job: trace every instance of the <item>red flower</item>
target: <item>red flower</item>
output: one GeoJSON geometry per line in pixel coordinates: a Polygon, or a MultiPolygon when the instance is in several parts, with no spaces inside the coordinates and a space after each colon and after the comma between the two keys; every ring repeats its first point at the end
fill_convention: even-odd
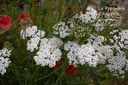
{"type": "Polygon", "coordinates": [[[111,10],[108,10],[108,14],[112,13],[111,12],[111,10]]]}
{"type": "Polygon", "coordinates": [[[58,68],[60,65],[60,61],[61,60],[57,61],[56,62],[55,68],[58,68]]]}
{"type": "Polygon", "coordinates": [[[68,65],[65,71],[66,74],[71,75],[72,75],[79,71],[77,67],[74,67],[74,65],[68,65]]]}
{"type": "Polygon", "coordinates": [[[18,20],[18,24],[20,24],[22,20],[27,19],[31,19],[31,17],[29,13],[24,13],[24,12],[20,14],[18,20]]]}
{"type": "Polygon", "coordinates": [[[7,29],[10,25],[12,20],[10,16],[3,14],[1,14],[0,17],[0,29],[7,29]]]}

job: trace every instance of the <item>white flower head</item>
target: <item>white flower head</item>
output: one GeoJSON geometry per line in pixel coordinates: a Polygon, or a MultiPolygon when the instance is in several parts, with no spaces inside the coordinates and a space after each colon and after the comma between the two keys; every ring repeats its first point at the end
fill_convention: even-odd
{"type": "Polygon", "coordinates": [[[73,64],[75,66],[80,63],[78,62],[77,57],[77,53],[79,46],[80,45],[75,42],[68,41],[64,46],[64,49],[67,51],[69,51],[67,55],[68,61],[69,59],[69,64],[73,64]]]}
{"type": "Polygon", "coordinates": [[[99,60],[98,61],[98,56],[97,56],[93,47],[90,43],[86,43],[88,44],[82,45],[81,46],[78,50],[78,59],[81,65],[86,64],[84,63],[88,63],[90,67],[91,66],[96,67],[97,64],[99,60]]]}
{"type": "Polygon", "coordinates": [[[55,35],[59,35],[61,38],[65,38],[65,37],[70,35],[70,31],[68,27],[65,23],[66,22],[59,22],[59,23],[54,25],[53,28],[54,33],[55,35]]]}
{"type": "Polygon", "coordinates": [[[26,30],[26,37],[31,37],[35,35],[37,31],[37,26],[33,26],[31,27],[27,27],[26,30]]]}
{"type": "Polygon", "coordinates": [[[42,39],[41,40],[39,50],[40,51],[38,51],[36,56],[34,56],[34,59],[37,65],[46,66],[48,66],[52,68],[53,67],[55,67],[56,63],[56,61],[60,60],[62,55],[62,54],[59,48],[63,45],[63,43],[61,39],[57,38],[53,38],[47,39],[49,38],[44,38],[42,39]]]}
{"type": "Polygon", "coordinates": [[[110,70],[108,71],[110,71],[114,73],[114,75],[115,73],[117,77],[118,75],[118,73],[122,75],[123,73],[124,75],[124,71],[123,68],[125,68],[126,62],[126,57],[124,53],[125,52],[119,51],[121,52],[117,52],[116,55],[117,56],[114,56],[108,59],[108,65],[105,66],[110,70]]]}
{"type": "Polygon", "coordinates": [[[31,27],[27,27],[26,29],[22,29],[20,33],[20,35],[22,38],[23,39],[27,38],[28,36],[28,38],[37,37],[43,38],[45,34],[45,31],[41,30],[39,30],[38,31],[37,26],[33,26],[31,27]]]}
{"type": "Polygon", "coordinates": [[[38,46],[40,39],[39,37],[34,37],[36,38],[31,38],[31,39],[27,41],[27,50],[31,52],[34,52],[34,49],[38,49],[38,46]]]}
{"type": "Polygon", "coordinates": [[[8,67],[11,62],[9,58],[9,57],[11,54],[11,50],[6,49],[8,48],[2,48],[4,49],[0,50],[0,72],[2,75],[6,73],[6,68],[8,67]]]}

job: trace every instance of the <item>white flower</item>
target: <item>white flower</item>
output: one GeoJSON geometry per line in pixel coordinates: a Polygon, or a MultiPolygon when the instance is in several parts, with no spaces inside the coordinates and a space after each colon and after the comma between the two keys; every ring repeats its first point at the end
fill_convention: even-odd
{"type": "Polygon", "coordinates": [[[61,39],[57,38],[50,38],[49,41],[49,45],[50,43],[52,47],[53,45],[53,48],[59,48],[63,45],[63,41],[61,39]]]}
{"type": "Polygon", "coordinates": [[[38,26],[34,26],[30,27],[27,27],[24,31],[22,28],[21,33],[21,37],[24,39],[27,37],[31,38],[27,41],[27,50],[31,52],[35,51],[34,50],[34,49],[38,49],[38,47],[40,40],[44,37],[45,33],[46,32],[42,30],[38,30],[37,27],[38,26]]]}
{"type": "Polygon", "coordinates": [[[10,52],[12,51],[7,49],[8,48],[2,48],[4,49],[0,50],[0,56],[2,56],[6,57],[6,56],[8,57],[12,54],[10,52]]]}
{"type": "Polygon", "coordinates": [[[125,68],[126,62],[126,57],[124,53],[125,52],[119,51],[121,52],[117,52],[116,55],[117,56],[114,56],[108,59],[108,65],[105,66],[112,72],[116,74],[117,74],[118,71],[119,73],[120,74],[124,74],[124,72],[123,68],[125,68]]]}
{"type": "Polygon", "coordinates": [[[128,71],[128,60],[126,60],[126,66],[125,70],[128,71]]]}
{"type": "Polygon", "coordinates": [[[113,45],[114,43],[113,48],[114,48],[118,51],[119,49],[119,52],[121,48],[123,48],[128,49],[128,30],[124,30],[120,32],[119,30],[113,30],[109,33],[114,37],[110,40],[112,41],[113,39],[113,45]]]}
{"type": "Polygon", "coordinates": [[[42,50],[37,52],[37,54],[38,55],[34,56],[34,59],[37,65],[46,66],[48,66],[52,68],[53,67],[55,67],[56,63],[56,61],[60,60],[61,58],[62,53],[61,52],[59,48],[55,48],[57,49],[52,50],[54,49],[46,49],[42,51],[42,50]]]}
{"type": "Polygon", "coordinates": [[[54,48],[52,49],[56,48],[60,48],[63,44],[63,41],[61,39],[57,38],[53,38],[47,39],[48,38],[43,38],[42,40],[41,38],[40,46],[40,50],[43,50],[47,48],[54,48]]]}
{"type": "Polygon", "coordinates": [[[96,54],[94,49],[90,43],[87,44],[83,45],[81,45],[81,46],[78,50],[78,60],[80,63],[82,65],[86,63],[90,64],[88,65],[91,66],[96,67],[97,64],[99,60],[98,61],[98,56],[96,54]]]}
{"type": "Polygon", "coordinates": [[[79,14],[81,15],[76,14],[73,18],[75,19],[79,19],[78,20],[83,22],[81,23],[90,23],[94,22],[97,16],[97,12],[93,7],[89,6],[88,8],[87,6],[86,13],[85,14],[81,13],[79,14]]]}
{"type": "Polygon", "coordinates": [[[78,62],[77,57],[77,53],[79,46],[80,45],[74,42],[69,41],[64,45],[64,49],[67,51],[69,51],[67,55],[68,61],[69,59],[69,64],[72,64],[76,66],[76,65],[80,63],[78,62]]]}
{"type": "Polygon", "coordinates": [[[42,40],[41,38],[40,48],[39,46],[39,51],[38,51],[36,56],[34,56],[34,59],[37,65],[46,66],[48,66],[52,68],[53,67],[55,67],[56,63],[56,61],[60,60],[61,58],[62,53],[61,52],[59,48],[63,45],[63,43],[61,39],[57,38],[53,38],[47,39],[48,38],[43,38],[42,40]]]}
{"type": "Polygon", "coordinates": [[[103,45],[103,42],[107,41],[105,40],[107,39],[102,36],[100,36],[96,34],[93,34],[86,40],[92,44],[92,46],[96,52],[96,56],[97,54],[99,61],[98,59],[98,63],[100,63],[104,64],[109,57],[113,56],[113,51],[111,46],[107,45],[103,45]]]}
{"type": "Polygon", "coordinates": [[[102,36],[95,34],[91,34],[89,38],[86,40],[89,42],[96,45],[102,45],[102,43],[106,41],[106,38],[102,36]]]}
{"type": "Polygon", "coordinates": [[[65,38],[65,37],[70,35],[70,31],[68,27],[65,23],[66,22],[59,22],[59,23],[54,25],[53,27],[54,33],[55,35],[59,35],[61,38],[65,38]]]}
{"type": "Polygon", "coordinates": [[[114,43],[114,40],[113,39],[109,39],[110,42],[113,43],[114,43]]]}
{"type": "Polygon", "coordinates": [[[78,47],[80,46],[75,42],[68,41],[64,46],[64,50],[68,51],[78,47]]]}
{"type": "Polygon", "coordinates": [[[7,49],[8,48],[2,48],[4,49],[0,50],[0,72],[2,75],[6,73],[6,69],[9,65],[11,62],[8,57],[12,54],[10,52],[12,51],[7,49]]]}
{"type": "Polygon", "coordinates": [[[104,29],[104,25],[100,19],[93,25],[95,26],[95,30],[98,31],[102,31],[104,29]]]}
{"type": "Polygon", "coordinates": [[[26,37],[31,37],[35,35],[37,31],[37,26],[33,26],[31,27],[27,27],[26,30],[26,37]]]}
{"type": "Polygon", "coordinates": [[[98,55],[99,63],[104,64],[105,64],[106,60],[111,57],[113,56],[113,52],[112,47],[108,45],[104,46],[94,46],[93,44],[94,49],[98,52],[95,53],[98,55]]]}
{"type": "Polygon", "coordinates": [[[124,42],[124,48],[127,49],[128,49],[128,30],[124,30],[121,32],[119,32],[121,42],[124,42]]]}
{"type": "Polygon", "coordinates": [[[31,52],[35,51],[34,50],[34,49],[38,49],[38,46],[40,39],[39,37],[34,37],[36,38],[31,38],[31,39],[27,41],[27,50],[31,52]]]}
{"type": "Polygon", "coordinates": [[[20,33],[20,35],[22,38],[23,39],[27,38],[26,37],[30,38],[34,37],[38,37],[43,38],[45,34],[45,31],[41,30],[39,30],[38,31],[37,26],[34,26],[30,27],[25,28],[27,29],[22,29],[20,33]]]}
{"type": "Polygon", "coordinates": [[[36,34],[32,36],[34,37],[38,37],[43,38],[45,34],[45,31],[41,30],[38,30],[36,34]]]}
{"type": "Polygon", "coordinates": [[[91,66],[96,67],[96,66],[98,62],[98,57],[95,52],[94,48],[92,47],[90,43],[86,44],[80,46],[80,45],[74,42],[69,41],[64,45],[64,49],[67,51],[69,51],[67,55],[68,61],[69,59],[69,64],[72,64],[76,66],[79,64],[83,65],[87,63],[90,65],[88,66],[91,66]]]}
{"type": "Polygon", "coordinates": [[[23,28],[20,33],[20,37],[23,39],[27,38],[26,37],[26,32],[23,28]]]}

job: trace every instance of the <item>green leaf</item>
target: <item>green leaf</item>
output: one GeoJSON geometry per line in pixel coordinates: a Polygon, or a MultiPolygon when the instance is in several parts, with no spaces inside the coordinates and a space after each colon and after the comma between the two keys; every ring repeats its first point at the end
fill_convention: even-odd
{"type": "Polygon", "coordinates": [[[26,0],[29,4],[32,3],[33,0],[26,0]]]}

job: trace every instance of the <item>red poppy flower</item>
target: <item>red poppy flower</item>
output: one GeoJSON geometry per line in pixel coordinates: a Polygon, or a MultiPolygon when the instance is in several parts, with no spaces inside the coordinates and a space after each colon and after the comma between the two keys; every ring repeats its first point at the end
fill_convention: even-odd
{"type": "Polygon", "coordinates": [[[29,13],[24,13],[24,12],[20,14],[18,20],[18,24],[20,24],[22,20],[27,19],[31,19],[31,17],[29,13]]]}
{"type": "Polygon", "coordinates": [[[77,72],[79,71],[77,67],[74,67],[74,65],[68,65],[65,71],[65,73],[69,75],[73,75],[77,72]]]}
{"type": "Polygon", "coordinates": [[[0,17],[0,29],[7,29],[10,25],[12,20],[10,16],[3,14],[1,14],[0,17]]]}
{"type": "Polygon", "coordinates": [[[57,61],[56,62],[55,68],[58,68],[60,65],[60,61],[61,60],[57,61]]]}

